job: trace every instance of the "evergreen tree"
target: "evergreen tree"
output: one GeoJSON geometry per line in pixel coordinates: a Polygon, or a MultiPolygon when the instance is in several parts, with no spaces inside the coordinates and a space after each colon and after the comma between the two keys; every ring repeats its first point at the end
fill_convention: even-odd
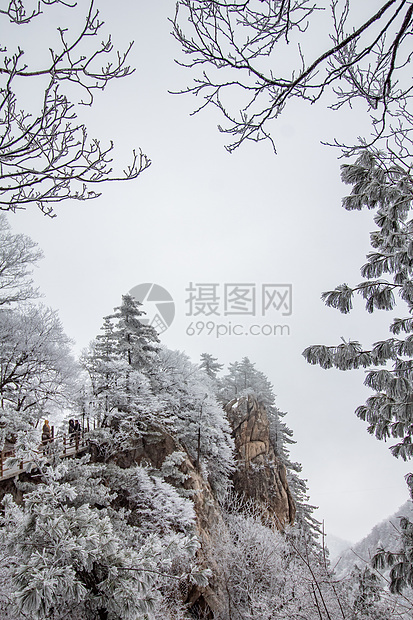
{"type": "MultiPolygon", "coordinates": [[[[366,263],[361,269],[363,281],[356,286],[340,285],[333,291],[323,293],[322,298],[326,304],[346,314],[351,311],[355,292],[361,295],[366,303],[366,309],[370,314],[376,310],[393,310],[396,304],[396,293],[407,307],[408,316],[394,319],[390,326],[392,337],[375,343],[367,350],[357,341],[344,341],[337,346],[316,345],[307,348],[302,354],[310,364],[318,364],[323,368],[336,368],[343,370],[362,368],[368,369],[364,383],[374,391],[364,404],[357,408],[356,415],[368,423],[367,431],[381,441],[391,437],[398,441],[389,448],[393,455],[408,460],[413,456],[413,320],[411,316],[413,311],[413,222],[410,216],[413,198],[413,185],[409,167],[401,160],[392,161],[392,154],[376,153],[365,150],[354,164],[342,166],[342,180],[353,187],[351,194],[343,199],[343,206],[349,210],[359,210],[367,208],[375,211],[374,221],[378,228],[370,235],[373,251],[368,254],[366,263]],[[404,338],[398,335],[407,334],[404,338]]],[[[409,538],[413,525],[408,519],[403,522],[401,540],[403,548],[398,562],[392,553],[382,550],[376,557],[376,565],[387,565],[392,567],[392,588],[396,593],[411,583],[413,567],[409,538]]],[[[412,477],[408,482],[412,490],[412,477]]]]}
{"type": "Polygon", "coordinates": [[[221,398],[227,402],[232,399],[253,392],[258,399],[268,408],[275,404],[275,398],[273,392],[273,387],[266,376],[255,368],[255,364],[250,361],[248,357],[245,357],[239,362],[230,363],[228,367],[228,374],[224,376],[221,382],[221,398]]]}
{"type": "Polygon", "coordinates": [[[114,360],[116,356],[116,336],[114,332],[114,327],[110,317],[105,317],[103,325],[101,329],[103,333],[97,335],[95,342],[95,356],[98,362],[102,364],[108,363],[114,360]]]}
{"type": "Polygon", "coordinates": [[[111,429],[111,439],[112,451],[119,449],[121,444],[127,445],[151,426],[159,427],[166,423],[166,417],[161,403],[155,395],[151,379],[155,371],[158,349],[156,345],[159,341],[155,330],[150,326],[143,324],[139,319],[143,314],[137,301],[128,294],[122,297],[122,305],[115,308],[114,314],[105,317],[102,332],[82,355],[82,365],[89,374],[97,418],[101,426],[111,429]]]}
{"type": "Polygon", "coordinates": [[[129,295],[122,295],[122,305],[115,308],[115,313],[105,318],[107,319],[116,319],[115,327],[113,331],[113,337],[116,342],[117,351],[121,359],[125,360],[130,367],[139,370],[148,369],[158,349],[155,343],[159,343],[159,339],[156,331],[152,326],[143,324],[139,319],[145,313],[139,309],[142,304],[129,295]]]}
{"type": "Polygon", "coordinates": [[[96,433],[96,441],[104,447],[107,460],[117,451],[132,447],[138,436],[151,436],[160,432],[169,431],[183,445],[201,473],[210,481],[218,492],[225,492],[233,466],[233,444],[230,427],[222,407],[216,399],[214,381],[202,370],[191,362],[185,354],[156,346],[159,341],[154,329],[138,320],[142,314],[139,305],[130,295],[124,296],[122,305],[115,309],[115,313],[105,318],[103,332],[83,354],[82,363],[89,374],[96,408],[96,415],[107,433],[96,433]]]}
{"type": "Polygon", "coordinates": [[[393,454],[407,460],[413,456],[412,436],[413,432],[413,320],[410,315],[413,311],[413,222],[409,217],[413,196],[413,183],[409,172],[401,165],[390,165],[366,150],[355,164],[342,166],[342,180],[353,186],[352,194],[343,200],[344,207],[349,210],[374,209],[376,213],[374,220],[379,229],[370,234],[373,251],[367,255],[367,263],[360,269],[364,280],[356,286],[340,285],[333,291],[323,293],[322,297],[327,305],[345,313],[351,311],[354,293],[360,294],[366,302],[366,310],[371,313],[376,310],[392,310],[396,304],[395,292],[406,305],[409,316],[402,318],[395,318],[390,326],[393,337],[374,343],[370,349],[366,349],[357,341],[344,341],[337,346],[311,346],[302,353],[308,362],[326,368],[334,367],[343,370],[362,368],[369,369],[364,383],[375,392],[366,402],[355,411],[359,418],[368,422],[368,431],[379,439],[395,438],[399,441],[390,448],[393,454]],[[402,333],[407,334],[405,338],[395,337],[402,333]]]}
{"type": "Polygon", "coordinates": [[[313,514],[317,507],[309,503],[309,489],[307,484],[307,480],[301,477],[302,464],[288,460],[286,464],[288,484],[296,505],[296,511],[295,522],[298,528],[309,534],[312,539],[316,540],[321,532],[321,523],[315,518],[313,514]]]}
{"type": "Polygon", "coordinates": [[[201,359],[200,368],[205,371],[208,376],[212,379],[216,379],[218,373],[223,369],[223,364],[219,364],[217,358],[214,358],[211,354],[207,353],[201,353],[201,359]]]}
{"type": "Polygon", "coordinates": [[[390,580],[390,591],[393,593],[400,593],[404,590],[413,588],[413,523],[407,517],[400,517],[400,525],[399,548],[397,551],[390,551],[380,547],[374,556],[372,562],[373,567],[381,570],[390,568],[389,578],[390,580]]]}
{"type": "MultiPolygon", "coordinates": [[[[78,462],[69,460],[54,467],[47,465],[41,466],[41,479],[37,484],[27,485],[24,504],[18,507],[9,494],[3,499],[4,515],[1,541],[7,554],[7,575],[14,589],[9,605],[16,615],[41,620],[67,618],[68,609],[73,620],[120,620],[142,618],[154,618],[153,611],[169,578],[177,579],[172,563],[191,569],[192,559],[199,545],[192,535],[195,517],[191,500],[181,498],[173,487],[139,467],[122,470],[114,466],[87,464],[87,457],[78,462]]],[[[205,585],[205,576],[195,569],[190,575],[205,585]]]]}
{"type": "Polygon", "coordinates": [[[277,455],[286,463],[288,459],[288,449],[285,445],[295,443],[292,439],[292,432],[281,419],[287,414],[282,412],[276,407],[273,386],[264,373],[256,369],[255,364],[250,361],[248,357],[245,357],[239,362],[230,363],[228,368],[229,372],[220,381],[220,389],[219,394],[222,401],[226,403],[235,398],[253,393],[260,402],[266,407],[270,428],[270,435],[273,446],[277,455]]]}
{"type": "Polygon", "coordinates": [[[363,570],[356,566],[350,576],[349,583],[349,589],[351,609],[351,620],[362,620],[366,619],[377,620],[387,620],[393,617],[391,605],[387,605],[383,599],[384,587],[384,582],[377,573],[373,572],[369,566],[365,566],[363,570]]]}
{"type": "Polygon", "coordinates": [[[103,333],[98,335],[94,341],[90,343],[89,348],[82,352],[80,360],[83,367],[87,370],[91,384],[92,402],[94,403],[99,426],[104,422],[112,409],[114,405],[110,397],[116,386],[117,368],[115,362],[117,358],[116,349],[116,342],[113,324],[107,316],[101,329],[103,333]]]}
{"type": "Polygon", "coordinates": [[[217,493],[225,494],[234,465],[233,454],[233,443],[230,426],[222,406],[215,396],[216,387],[213,380],[197,366],[191,362],[188,356],[184,353],[163,348],[160,353],[160,361],[155,378],[158,388],[157,394],[164,404],[170,422],[174,430],[174,434],[184,446],[194,461],[197,467],[213,486],[217,493]]]}

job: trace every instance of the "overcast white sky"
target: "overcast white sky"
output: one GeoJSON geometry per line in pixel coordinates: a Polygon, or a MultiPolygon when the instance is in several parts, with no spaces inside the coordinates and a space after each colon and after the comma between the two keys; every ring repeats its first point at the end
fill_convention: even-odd
{"type": "MultiPolygon", "coordinates": [[[[101,13],[119,48],[135,40],[130,60],[137,70],[132,77],[110,85],[91,110],[80,110],[93,136],[114,140],[122,165],[133,147],[141,147],[154,163],[136,182],[106,186],[100,199],[81,204],[69,203],[56,207],[58,217],[50,221],[34,208],[9,217],[14,230],[28,234],[44,249],[45,257],[35,275],[49,306],[58,309],[66,331],[79,351],[98,333],[104,316],[120,303],[121,295],[140,283],[154,282],[168,289],[176,304],[176,319],[161,339],[167,346],[184,350],[197,362],[201,352],[208,351],[225,364],[248,356],[272,381],[280,410],[287,411],[286,423],[293,429],[297,444],[292,449],[293,459],[301,462],[310,488],[311,502],[319,507],[317,518],[324,519],[327,532],[355,542],[409,498],[403,477],[412,467],[393,458],[386,445],[369,436],[353,411],[370,393],[363,385],[363,372],[326,371],[307,365],[300,353],[310,344],[339,344],[340,337],[357,339],[367,346],[387,336],[391,314],[366,315],[360,302],[348,317],[324,307],[319,294],[345,281],[351,284],[360,281],[359,269],[369,249],[369,233],[374,227],[370,213],[346,213],[339,204],[347,188],[340,183],[338,153],[319,144],[337,135],[350,138],[364,131],[366,120],[359,112],[332,113],[321,104],[312,108],[295,102],[273,127],[278,149],[276,157],[267,144],[246,145],[230,156],[224,149],[224,137],[215,128],[220,119],[213,110],[189,117],[197,102],[190,97],[171,96],[168,92],[184,85],[190,77],[172,61],[180,49],[171,36],[167,19],[174,11],[174,0],[98,1],[101,13]],[[195,317],[199,320],[225,324],[289,325],[290,335],[227,336],[187,335],[186,331],[193,317],[187,316],[188,283],[218,283],[223,294],[225,283],[255,284],[258,295],[262,284],[292,284],[293,298],[292,316],[271,315],[252,317],[224,316],[221,306],[219,317],[195,317]]],[[[45,35],[52,36],[55,25],[45,19],[40,23],[45,35]]],[[[39,38],[25,39],[37,45],[39,38]]]]}

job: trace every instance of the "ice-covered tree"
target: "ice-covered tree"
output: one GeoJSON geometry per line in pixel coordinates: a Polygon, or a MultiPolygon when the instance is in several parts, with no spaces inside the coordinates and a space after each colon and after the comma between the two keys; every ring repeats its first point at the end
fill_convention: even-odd
{"type": "Polygon", "coordinates": [[[20,309],[8,309],[4,308],[0,310],[0,405],[14,410],[17,418],[35,423],[46,412],[69,404],[75,393],[75,381],[77,367],[71,355],[69,340],[63,331],[61,323],[54,311],[40,306],[26,305],[20,309]]]}
{"type": "Polygon", "coordinates": [[[372,563],[374,568],[382,570],[389,569],[390,589],[391,593],[401,593],[408,588],[409,592],[413,587],[413,523],[408,517],[401,517],[400,521],[398,547],[397,549],[383,549],[382,542],[373,558],[372,563]]]}
{"type": "MultiPolygon", "coordinates": [[[[350,603],[346,587],[335,580],[326,558],[302,536],[297,534],[294,528],[284,533],[263,524],[260,513],[255,508],[253,502],[242,503],[233,496],[229,496],[223,515],[223,523],[218,523],[210,544],[210,552],[217,568],[217,576],[225,594],[221,601],[222,608],[218,617],[233,620],[349,620],[350,603]]],[[[385,620],[391,620],[389,614],[385,620]]]]}
{"type": "Polygon", "coordinates": [[[394,609],[386,599],[385,583],[381,576],[375,572],[367,565],[362,569],[356,566],[347,581],[349,592],[349,600],[351,611],[351,620],[367,619],[376,620],[386,620],[394,615],[394,609]]]}
{"type": "Polygon", "coordinates": [[[234,398],[253,393],[259,401],[263,403],[267,411],[270,427],[270,434],[276,454],[283,458],[287,456],[286,448],[286,444],[293,443],[292,436],[292,431],[283,423],[281,419],[285,414],[276,407],[273,386],[264,373],[255,368],[255,364],[250,361],[248,357],[244,357],[240,362],[229,363],[228,372],[220,381],[220,389],[219,394],[223,402],[228,402],[234,398]]]}
{"type": "Polygon", "coordinates": [[[402,165],[388,165],[367,151],[354,164],[342,166],[343,181],[353,186],[352,193],[344,199],[343,206],[349,210],[371,209],[375,211],[374,219],[377,229],[371,233],[372,251],[368,254],[366,264],[360,269],[364,281],[354,286],[343,284],[321,296],[327,305],[347,314],[352,309],[355,292],[365,300],[367,311],[371,313],[378,310],[393,310],[396,305],[396,294],[406,307],[407,316],[403,318],[394,318],[390,326],[391,337],[375,343],[367,350],[357,341],[344,341],[336,346],[317,345],[309,347],[302,353],[308,362],[326,368],[334,367],[343,370],[361,368],[368,369],[364,383],[375,392],[364,405],[359,406],[355,414],[368,423],[368,431],[379,439],[395,438],[397,442],[391,448],[392,453],[406,460],[413,456],[412,432],[413,410],[413,380],[412,376],[413,360],[413,321],[411,317],[413,310],[413,229],[410,214],[413,197],[413,187],[411,175],[402,165]]]}
{"type": "Polygon", "coordinates": [[[184,354],[158,347],[159,341],[154,328],[139,321],[142,314],[138,303],[131,296],[124,296],[122,306],[115,308],[115,313],[104,320],[103,332],[83,355],[82,362],[90,377],[96,411],[102,425],[109,430],[111,447],[107,455],[112,455],[118,450],[131,447],[138,437],[167,432],[172,433],[188,452],[199,470],[218,488],[224,489],[228,483],[228,476],[233,465],[232,454],[233,447],[229,425],[221,405],[216,401],[214,381],[184,354]]]}
{"type": "Polygon", "coordinates": [[[138,320],[143,314],[138,304],[129,294],[122,298],[122,305],[116,308],[114,314],[105,317],[102,332],[82,355],[82,364],[89,374],[96,416],[101,426],[110,428],[115,431],[118,439],[126,442],[141,433],[151,424],[158,426],[166,419],[162,414],[162,407],[154,392],[150,379],[156,364],[159,339],[154,329],[138,320]]]}
{"type": "Polygon", "coordinates": [[[411,3],[404,0],[386,0],[370,3],[365,14],[358,11],[358,2],[350,0],[324,2],[303,0],[289,1],[259,0],[178,0],[172,33],[185,54],[178,60],[194,80],[182,92],[195,94],[202,99],[196,111],[211,107],[219,110],[224,124],[218,128],[232,140],[226,147],[230,152],[246,141],[269,140],[275,150],[273,127],[277,127],[276,120],[295,100],[318,105],[328,104],[334,111],[357,104],[366,111],[367,128],[371,128],[371,134],[357,144],[342,145],[346,153],[355,152],[367,143],[387,148],[408,160],[411,156],[412,132],[411,48],[410,43],[413,25],[413,11],[411,3]]]}
{"type": "Polygon", "coordinates": [[[115,321],[113,332],[113,337],[116,344],[117,355],[131,367],[140,371],[144,370],[148,372],[153,359],[158,349],[157,344],[159,340],[156,330],[151,326],[144,323],[139,319],[145,314],[140,308],[142,304],[130,295],[122,295],[122,305],[115,308],[115,313],[105,318],[115,321]]]}
{"type": "Polygon", "coordinates": [[[173,351],[163,348],[160,353],[160,361],[157,371],[156,379],[159,387],[159,396],[164,403],[170,420],[173,425],[175,435],[183,444],[198,467],[214,486],[217,491],[224,491],[228,483],[228,478],[233,468],[233,443],[230,426],[220,402],[216,399],[214,381],[198,366],[192,363],[187,355],[178,351],[173,351]]]}
{"type": "Polygon", "coordinates": [[[38,296],[38,291],[33,286],[31,275],[33,268],[42,257],[43,254],[36,243],[28,236],[21,234],[13,234],[5,214],[0,213],[0,306],[8,305],[28,300],[38,296]]]}
{"type": "Polygon", "coordinates": [[[205,371],[208,376],[213,379],[217,379],[217,375],[222,369],[224,365],[219,363],[217,358],[213,357],[210,353],[202,353],[200,357],[201,357],[200,368],[205,371]]]}
{"type": "Polygon", "coordinates": [[[113,324],[109,318],[105,318],[104,323],[101,329],[103,333],[99,334],[86,350],[82,352],[80,360],[82,367],[86,369],[89,377],[90,383],[91,400],[94,406],[94,415],[99,426],[105,421],[113,407],[113,401],[111,395],[116,385],[117,372],[116,359],[116,344],[113,324]]]}
{"type": "MultiPolygon", "coordinates": [[[[375,211],[374,219],[377,229],[370,234],[372,250],[367,256],[367,261],[361,268],[362,281],[356,285],[341,284],[332,291],[323,293],[322,298],[328,306],[335,308],[345,314],[352,310],[355,293],[365,299],[366,309],[369,313],[380,310],[393,311],[399,296],[398,313],[403,305],[407,309],[404,317],[394,317],[390,325],[391,336],[377,342],[366,348],[358,341],[344,340],[337,346],[315,345],[309,347],[302,353],[309,363],[319,365],[323,368],[337,368],[341,370],[366,369],[364,384],[373,390],[373,394],[356,411],[356,415],[368,423],[367,430],[379,440],[394,439],[395,443],[389,447],[393,455],[408,461],[413,455],[413,319],[413,225],[411,217],[413,186],[410,168],[401,160],[391,162],[386,155],[375,155],[365,150],[354,164],[342,166],[342,177],[344,182],[352,186],[352,193],[343,199],[343,206],[349,210],[371,209],[375,211]]],[[[405,584],[412,563],[410,555],[406,554],[401,564],[396,564],[400,569],[400,582],[395,578],[394,584],[405,584]]],[[[393,566],[393,555],[380,555],[393,566]]],[[[406,519],[406,533],[413,525],[406,519]]],[[[397,577],[397,567],[392,573],[397,577]]],[[[396,591],[399,586],[393,585],[396,591]]]]}
{"type": "Polygon", "coordinates": [[[220,397],[227,402],[232,399],[253,392],[259,401],[263,403],[267,409],[275,406],[275,398],[273,390],[273,386],[265,374],[257,369],[255,363],[251,362],[248,357],[244,357],[241,361],[237,361],[229,364],[227,374],[223,376],[220,382],[220,397]]]}

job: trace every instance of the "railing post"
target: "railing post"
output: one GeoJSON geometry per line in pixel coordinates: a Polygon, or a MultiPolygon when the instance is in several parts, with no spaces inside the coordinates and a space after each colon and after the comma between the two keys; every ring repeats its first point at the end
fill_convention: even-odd
{"type": "Polygon", "coordinates": [[[2,479],[3,477],[3,451],[1,451],[0,468],[0,475],[2,479]]]}
{"type": "Polygon", "coordinates": [[[63,438],[63,447],[64,445],[63,453],[66,454],[66,435],[64,435],[63,438]]]}

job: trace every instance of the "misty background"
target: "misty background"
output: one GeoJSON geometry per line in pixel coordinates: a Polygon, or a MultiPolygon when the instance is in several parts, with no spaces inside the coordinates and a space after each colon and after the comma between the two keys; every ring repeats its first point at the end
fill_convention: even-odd
{"type": "MultiPolygon", "coordinates": [[[[368,118],[360,108],[335,112],[326,109],[328,99],[313,107],[295,100],[272,128],[278,150],[275,156],[269,144],[245,144],[230,156],[224,149],[225,137],[215,128],[221,120],[211,109],[190,117],[198,102],[193,97],[168,94],[186,86],[191,76],[173,61],[180,56],[179,46],[170,35],[174,1],[159,0],[155,3],[101,0],[99,4],[105,32],[111,32],[116,47],[123,49],[134,39],[129,61],[137,69],[131,77],[111,83],[105,93],[97,93],[94,108],[80,107],[79,115],[89,128],[89,136],[115,142],[118,166],[127,165],[132,149],[141,147],[154,163],[136,181],[105,185],[101,198],[84,203],[69,202],[56,206],[57,218],[49,219],[34,208],[9,216],[13,231],[30,235],[46,253],[35,273],[35,281],[44,295],[43,302],[57,310],[77,354],[99,333],[103,317],[121,302],[121,296],[140,283],[156,283],[167,289],[175,303],[175,321],[160,337],[168,347],[186,351],[196,363],[202,352],[209,352],[225,365],[246,356],[272,381],[280,410],[289,412],[285,420],[297,443],[291,449],[292,458],[303,464],[303,476],[308,480],[311,503],[320,507],[315,516],[325,522],[326,531],[354,542],[366,535],[375,524],[396,511],[409,497],[404,477],[412,467],[393,458],[385,444],[367,435],[366,424],[357,419],[353,412],[372,392],[363,386],[364,371],[341,372],[309,366],[300,353],[310,344],[338,345],[341,338],[358,340],[368,348],[372,342],[386,338],[393,313],[366,314],[361,298],[348,316],[324,306],[319,295],[343,282],[354,284],[361,279],[359,270],[369,249],[369,232],[375,229],[371,213],[345,212],[340,203],[348,188],[341,183],[339,152],[320,143],[337,138],[350,141],[367,130],[368,118]],[[188,335],[188,288],[191,283],[255,283],[258,292],[262,284],[292,284],[292,316],[255,317],[248,323],[289,325],[289,334],[216,337],[216,332],[188,335]]],[[[62,9],[57,8],[38,19],[38,34],[26,45],[36,51],[36,36],[53,36],[62,9]]],[[[219,323],[247,323],[244,317],[220,317],[219,323]]],[[[212,318],[199,316],[205,322],[212,318]]]]}

